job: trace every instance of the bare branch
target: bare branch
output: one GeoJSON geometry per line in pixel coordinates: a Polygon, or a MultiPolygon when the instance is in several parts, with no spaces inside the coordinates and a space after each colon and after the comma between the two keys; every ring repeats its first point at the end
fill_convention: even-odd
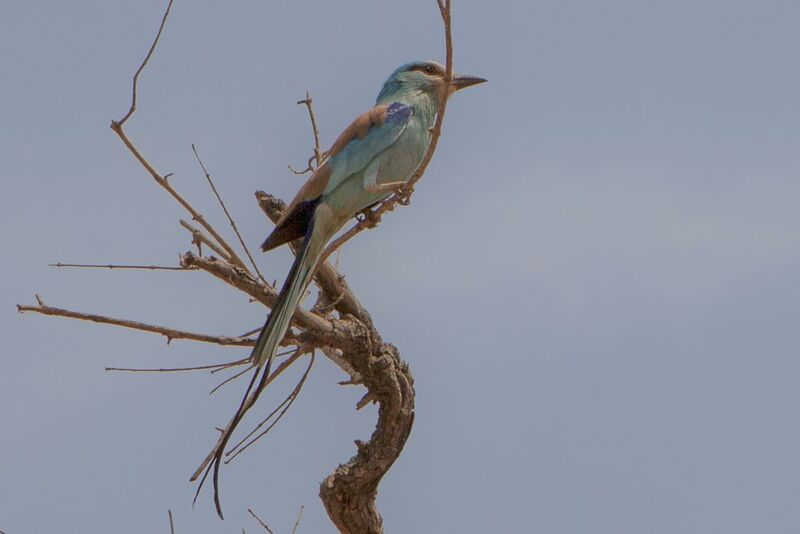
{"type": "Polygon", "coordinates": [[[66,268],[100,268],[104,269],[143,270],[176,271],[180,271],[197,270],[194,268],[190,268],[178,266],[137,265],[111,264],[85,264],[65,263],[59,262],[52,264],[48,264],[49,267],[66,268]]]}
{"type": "Polygon", "coordinates": [[[253,346],[256,342],[249,338],[240,338],[202,334],[178,330],[162,326],[94,314],[85,313],[48,306],[42,303],[34,306],[17,304],[18,313],[33,312],[45,315],[64,317],[112,325],[159,334],[166,337],[168,343],[177,339],[191,340],[225,346],[253,346]]]}
{"type": "Polygon", "coordinates": [[[247,510],[256,520],[259,524],[271,534],[275,534],[274,533],[266,523],[258,517],[252,509],[248,508],[247,510]]]}
{"type": "Polygon", "coordinates": [[[247,246],[239,231],[237,226],[233,218],[229,212],[214,183],[211,177],[199,155],[194,144],[192,144],[192,149],[197,160],[202,169],[209,184],[213,192],[225,214],[232,228],[255,271],[260,279],[266,283],[266,282],[247,246]]]}
{"type": "Polygon", "coordinates": [[[178,372],[204,370],[220,370],[244,364],[250,361],[248,357],[240,360],[218,364],[214,364],[199,366],[172,368],[131,368],[109,367],[104,368],[106,371],[129,372],[146,373],[157,372],[161,373],[166,372],[178,372]]]}
{"type": "MultiPolygon", "coordinates": [[[[304,331],[300,336],[293,335],[289,330],[281,345],[303,344],[318,347],[328,345],[338,348],[345,349],[353,343],[355,332],[360,327],[352,322],[326,318],[316,315],[298,307],[295,311],[293,318],[293,323],[304,331]]],[[[272,307],[277,299],[277,291],[273,288],[245,275],[234,267],[223,261],[212,258],[195,256],[192,252],[186,252],[181,258],[181,265],[192,265],[213,275],[219,279],[251,296],[268,307],[272,307]]]]}
{"type": "Polygon", "coordinates": [[[173,519],[173,514],[172,516],[171,508],[168,512],[169,521],[170,529],[171,534],[175,534],[173,519]]]}
{"type": "Polygon", "coordinates": [[[174,0],[170,0],[164,13],[156,36],[146,56],[134,75],[132,85],[132,92],[131,105],[126,115],[120,120],[115,122],[121,128],[134,112],[136,108],[137,96],[137,90],[138,78],[141,73],[149,61],[156,48],[165,25],[171,9],[174,0]]]}
{"type": "Polygon", "coordinates": [[[110,127],[115,132],[131,153],[157,182],[163,188],[183,207],[191,214],[193,220],[198,222],[228,254],[227,255],[234,264],[249,272],[246,266],[231,247],[190,203],[183,198],[171,185],[168,181],[168,176],[161,175],[138,150],[123,130],[123,125],[134,113],[136,106],[138,78],[155,51],[173,2],[170,0],[164,14],[157,34],[144,60],[136,72],[133,79],[132,98],[131,106],[127,114],[120,121],[112,120],[110,127]]]}

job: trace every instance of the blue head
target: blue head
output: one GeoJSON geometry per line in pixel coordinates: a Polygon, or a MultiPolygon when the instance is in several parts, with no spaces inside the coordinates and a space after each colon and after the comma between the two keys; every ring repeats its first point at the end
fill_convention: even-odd
{"type": "MultiPolygon", "coordinates": [[[[383,85],[377,99],[378,104],[394,101],[400,101],[409,102],[419,98],[431,98],[437,102],[440,90],[444,83],[445,73],[445,67],[434,61],[417,61],[403,64],[393,72],[383,85]]],[[[475,85],[486,82],[485,79],[469,75],[454,75],[453,82],[451,86],[451,93],[475,85]]]]}

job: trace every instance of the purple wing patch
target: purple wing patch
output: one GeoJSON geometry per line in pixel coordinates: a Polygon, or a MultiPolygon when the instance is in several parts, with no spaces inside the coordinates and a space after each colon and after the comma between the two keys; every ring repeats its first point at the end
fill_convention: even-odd
{"type": "Polygon", "coordinates": [[[386,122],[394,122],[396,121],[405,122],[409,119],[413,112],[412,106],[398,102],[394,102],[387,108],[386,122]]]}

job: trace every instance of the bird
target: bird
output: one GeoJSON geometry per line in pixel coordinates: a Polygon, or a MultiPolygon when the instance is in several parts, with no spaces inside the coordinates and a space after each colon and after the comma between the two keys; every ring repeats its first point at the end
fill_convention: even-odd
{"type": "MultiPolygon", "coordinates": [[[[396,68],[381,87],[374,107],[358,116],[341,134],[325,154],[325,158],[292,200],[261,247],[264,253],[302,237],[302,242],[276,301],[252,349],[250,360],[255,371],[239,408],[219,442],[214,459],[214,497],[218,515],[223,518],[218,496],[218,473],[223,450],[232,432],[248,408],[253,405],[266,385],[275,353],[289,327],[295,310],[301,300],[328,243],[347,221],[402,189],[418,168],[430,146],[433,128],[439,109],[441,93],[447,83],[445,67],[436,61],[413,61],[396,68]],[[247,400],[260,373],[261,379],[248,404],[247,400]]],[[[476,76],[460,74],[453,76],[449,88],[450,94],[488,81],[476,76]]],[[[207,476],[210,463],[202,480],[207,476]]]]}

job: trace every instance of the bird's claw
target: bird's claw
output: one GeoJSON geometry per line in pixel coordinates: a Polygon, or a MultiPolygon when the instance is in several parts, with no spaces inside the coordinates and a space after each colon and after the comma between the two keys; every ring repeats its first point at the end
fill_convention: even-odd
{"type": "Polygon", "coordinates": [[[395,193],[397,200],[398,204],[405,206],[409,205],[410,203],[411,194],[413,193],[413,187],[402,186],[404,187],[399,188],[395,193]]]}
{"type": "Polygon", "coordinates": [[[381,219],[381,215],[369,208],[361,211],[359,221],[359,222],[363,223],[365,227],[370,229],[376,227],[380,223],[381,219]]]}

